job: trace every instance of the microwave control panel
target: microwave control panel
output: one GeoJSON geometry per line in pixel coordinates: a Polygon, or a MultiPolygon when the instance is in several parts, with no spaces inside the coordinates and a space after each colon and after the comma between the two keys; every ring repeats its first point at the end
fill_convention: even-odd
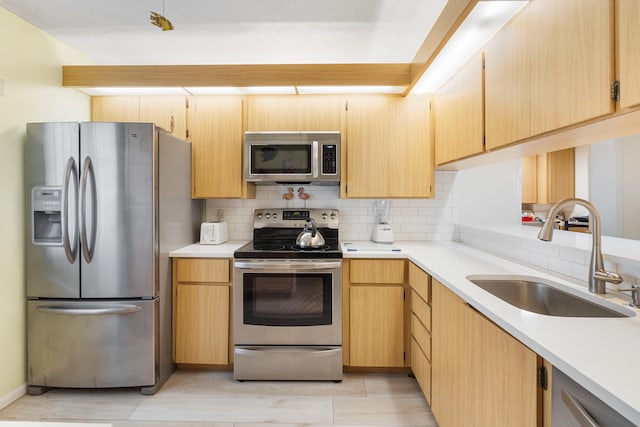
{"type": "Polygon", "coordinates": [[[331,144],[322,145],[322,174],[326,175],[337,174],[337,145],[331,144]]]}

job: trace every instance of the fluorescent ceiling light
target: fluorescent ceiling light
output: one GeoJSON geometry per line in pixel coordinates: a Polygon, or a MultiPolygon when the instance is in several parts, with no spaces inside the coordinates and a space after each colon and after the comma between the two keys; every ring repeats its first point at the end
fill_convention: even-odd
{"type": "Polygon", "coordinates": [[[406,88],[405,86],[298,86],[298,93],[301,94],[398,94],[403,93],[406,88]]]}
{"type": "Polygon", "coordinates": [[[80,90],[92,96],[111,96],[158,95],[186,95],[190,94],[183,88],[179,87],[95,87],[91,88],[77,88],[80,90]]]}
{"type": "Polygon", "coordinates": [[[186,87],[185,90],[194,95],[242,95],[265,94],[296,94],[295,86],[266,86],[264,87],[186,87]]]}
{"type": "Polygon", "coordinates": [[[410,92],[414,94],[435,92],[458,70],[467,62],[507,23],[525,6],[528,0],[511,1],[507,0],[495,0],[491,1],[479,1],[477,4],[410,92]]]}

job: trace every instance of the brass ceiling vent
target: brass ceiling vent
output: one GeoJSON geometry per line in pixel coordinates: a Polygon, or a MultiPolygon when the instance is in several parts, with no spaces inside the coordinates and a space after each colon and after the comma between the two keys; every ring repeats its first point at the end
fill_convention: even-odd
{"type": "Polygon", "coordinates": [[[164,0],[163,1],[162,14],[152,11],[150,13],[150,21],[152,25],[159,27],[163,31],[167,31],[175,29],[173,25],[164,15],[164,0]]]}

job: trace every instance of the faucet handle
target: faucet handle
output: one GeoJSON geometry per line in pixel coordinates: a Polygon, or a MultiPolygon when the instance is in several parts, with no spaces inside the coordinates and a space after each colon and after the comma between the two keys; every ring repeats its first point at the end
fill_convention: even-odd
{"type": "Polygon", "coordinates": [[[619,288],[616,290],[621,291],[630,291],[631,293],[632,302],[629,304],[633,307],[637,307],[636,308],[640,307],[640,287],[639,287],[635,285],[631,285],[631,288],[619,288]]]}
{"type": "Polygon", "coordinates": [[[606,270],[598,270],[593,273],[594,280],[595,279],[605,281],[614,284],[618,284],[622,283],[623,279],[619,274],[605,271],[606,270]]]}

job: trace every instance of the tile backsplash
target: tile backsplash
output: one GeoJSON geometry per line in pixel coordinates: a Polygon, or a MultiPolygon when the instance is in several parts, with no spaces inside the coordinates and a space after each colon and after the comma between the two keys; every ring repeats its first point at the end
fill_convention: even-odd
{"type": "MultiPolygon", "coordinates": [[[[248,240],[252,239],[253,209],[258,208],[332,208],[340,210],[340,235],[342,241],[357,240],[370,240],[375,222],[375,216],[373,206],[375,199],[339,199],[339,186],[304,186],[305,190],[311,197],[305,201],[297,198],[297,191],[300,185],[293,186],[295,197],[289,201],[283,199],[283,195],[287,192],[288,185],[266,185],[257,187],[256,198],[247,200],[235,199],[207,199],[206,204],[206,219],[210,221],[217,220],[220,212],[229,226],[229,236],[231,240],[248,240]]],[[[421,240],[438,241],[458,240],[454,228],[454,210],[453,183],[456,172],[444,171],[435,171],[435,199],[392,199],[390,222],[393,228],[395,241],[421,240]]]]}

